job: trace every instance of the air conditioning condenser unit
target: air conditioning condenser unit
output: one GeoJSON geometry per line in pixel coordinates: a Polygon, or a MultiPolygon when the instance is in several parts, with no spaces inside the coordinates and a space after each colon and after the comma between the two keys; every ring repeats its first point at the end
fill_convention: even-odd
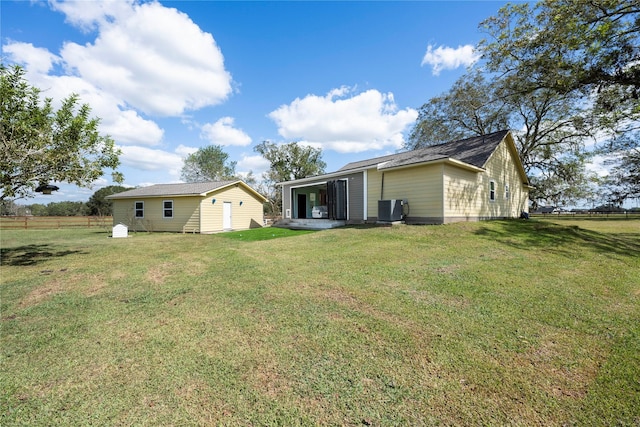
{"type": "Polygon", "coordinates": [[[389,222],[401,221],[403,218],[403,207],[404,201],[401,199],[393,199],[389,200],[378,200],[378,221],[389,222]]]}

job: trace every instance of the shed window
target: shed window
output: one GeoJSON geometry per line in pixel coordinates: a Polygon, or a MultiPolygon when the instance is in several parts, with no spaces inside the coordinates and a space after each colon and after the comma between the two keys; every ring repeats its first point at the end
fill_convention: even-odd
{"type": "Polygon", "coordinates": [[[505,191],[504,196],[506,200],[509,200],[510,198],[510,194],[509,185],[507,184],[505,184],[505,191]]]}
{"type": "Polygon", "coordinates": [[[496,199],[496,185],[495,181],[491,180],[489,184],[489,198],[491,202],[494,202],[496,199]]]}
{"type": "Polygon", "coordinates": [[[142,201],[136,201],[135,204],[135,217],[138,218],[143,218],[144,216],[144,202],[142,201]]]}
{"type": "Polygon", "coordinates": [[[173,218],[173,200],[164,200],[163,203],[163,218],[173,218]]]}

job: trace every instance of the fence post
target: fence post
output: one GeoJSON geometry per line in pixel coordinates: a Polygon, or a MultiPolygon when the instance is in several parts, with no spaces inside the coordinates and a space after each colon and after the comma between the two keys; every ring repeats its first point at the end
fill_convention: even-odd
{"type": "Polygon", "coordinates": [[[28,218],[25,214],[24,221],[24,228],[25,230],[28,229],[28,218]]]}

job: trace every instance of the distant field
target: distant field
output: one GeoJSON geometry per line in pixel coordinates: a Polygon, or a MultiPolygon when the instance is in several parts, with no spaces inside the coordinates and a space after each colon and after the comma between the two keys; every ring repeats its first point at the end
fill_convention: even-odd
{"type": "Polygon", "coordinates": [[[105,217],[87,216],[0,216],[0,230],[19,229],[52,229],[69,228],[112,227],[112,216],[105,217]]]}
{"type": "Polygon", "coordinates": [[[104,229],[10,230],[1,231],[0,320],[0,425],[478,425],[640,425],[640,220],[602,220],[551,218],[526,221],[497,221],[439,226],[354,227],[309,233],[264,229],[214,235],[133,233],[126,239],[110,239],[104,229]]]}
{"type": "Polygon", "coordinates": [[[589,213],[591,214],[583,213],[578,214],[570,213],[563,213],[559,214],[555,213],[551,214],[532,214],[529,216],[533,219],[548,219],[553,218],[558,219],[567,219],[594,220],[598,221],[607,220],[624,220],[633,219],[640,220],[640,212],[636,211],[631,212],[627,211],[625,212],[601,213],[589,213]]]}

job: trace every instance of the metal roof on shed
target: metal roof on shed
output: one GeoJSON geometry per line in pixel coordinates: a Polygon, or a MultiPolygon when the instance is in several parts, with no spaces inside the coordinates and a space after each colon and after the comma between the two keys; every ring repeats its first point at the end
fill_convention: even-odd
{"type": "Polygon", "coordinates": [[[200,182],[192,183],[158,184],[145,187],[140,187],[105,197],[108,199],[132,198],[153,197],[184,196],[195,196],[204,195],[213,191],[235,184],[241,184],[263,199],[265,198],[241,180],[232,180],[230,181],[200,182]]]}

